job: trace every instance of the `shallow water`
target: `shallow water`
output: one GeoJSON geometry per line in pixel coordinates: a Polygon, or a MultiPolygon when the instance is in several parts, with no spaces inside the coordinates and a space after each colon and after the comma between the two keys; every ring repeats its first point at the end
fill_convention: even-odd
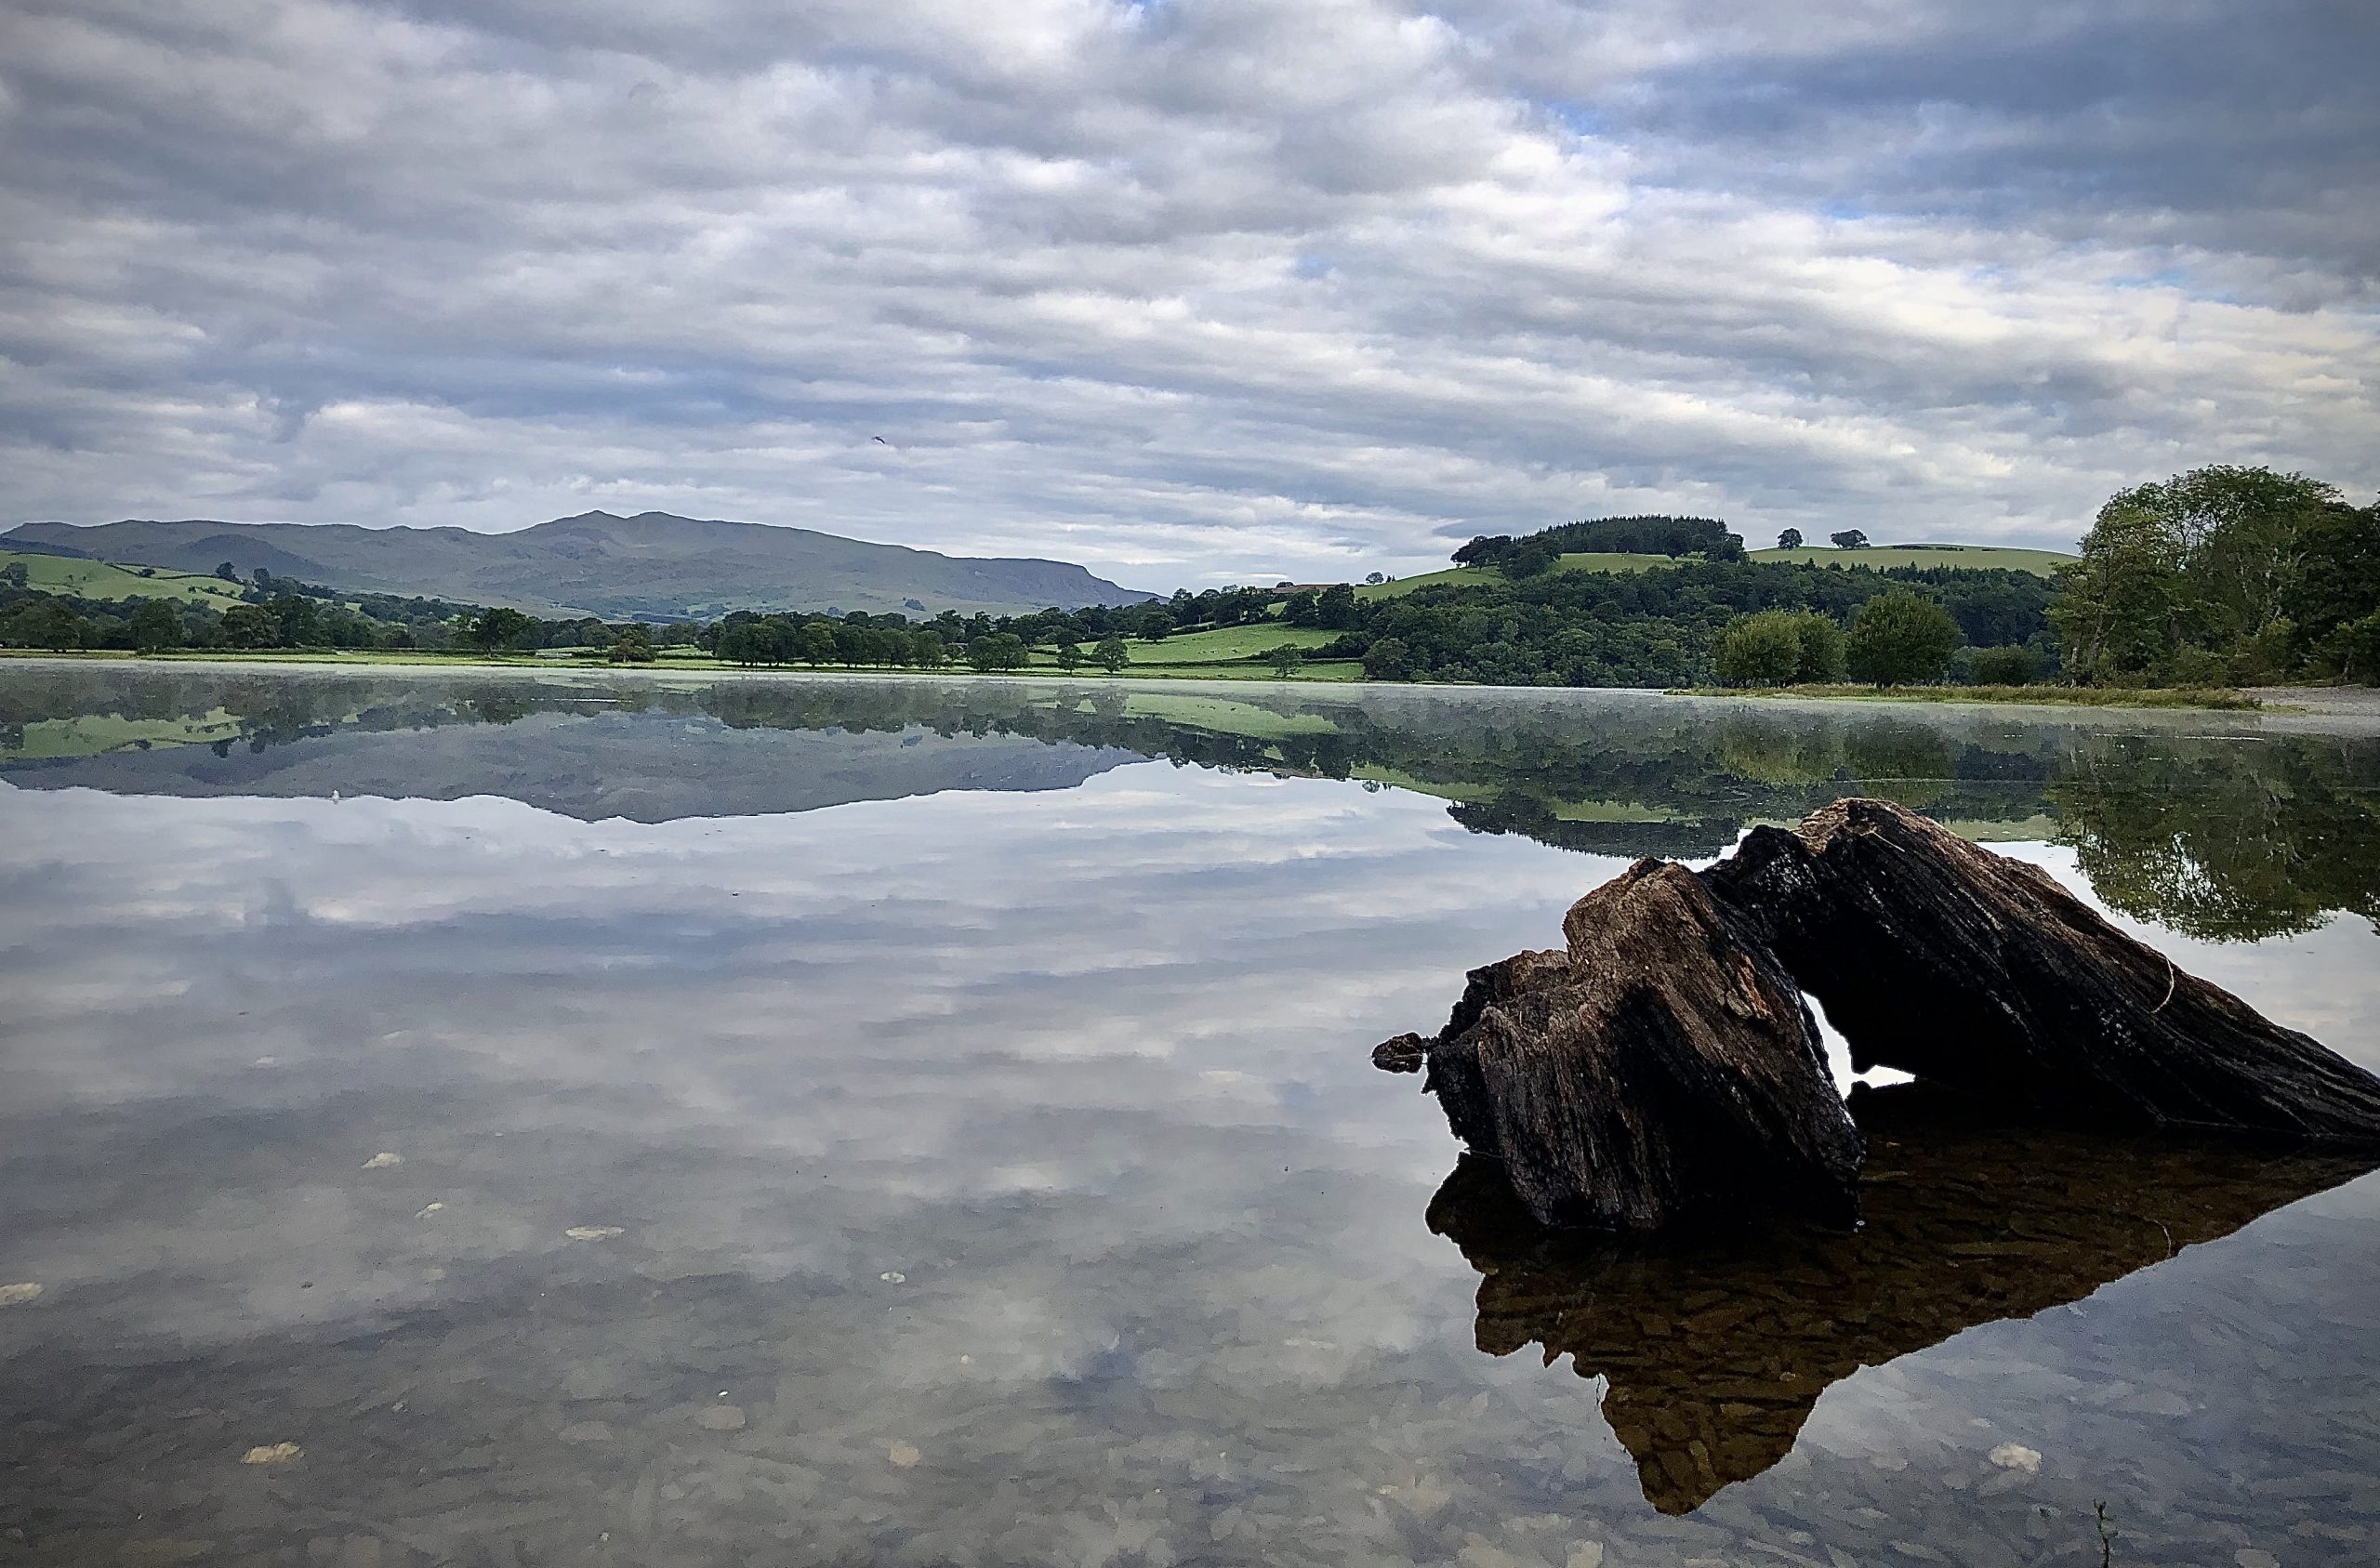
{"type": "Polygon", "coordinates": [[[2252,718],[1787,710],[1622,695],[900,682],[172,672],[0,665],[0,1282],[42,1287],[0,1311],[0,1561],[381,1563],[1713,1563],[2098,1562],[2102,1502],[2117,1563],[2364,1563],[2380,1555],[2380,1179],[2343,1166],[1975,1132],[1879,1142],[1876,1170],[1909,1178],[1854,1243],[1773,1231],[1721,1246],[1634,1252],[1516,1234],[1463,1183],[1435,1106],[1367,1060],[1378,1038],[1440,1021],[1467,967],[1556,938],[1560,910],[1638,852],[1699,858],[1842,793],[1885,793],[2046,866],[2177,959],[2369,1066],[2380,1067],[2380,739],[2277,731],[2252,718]]]}

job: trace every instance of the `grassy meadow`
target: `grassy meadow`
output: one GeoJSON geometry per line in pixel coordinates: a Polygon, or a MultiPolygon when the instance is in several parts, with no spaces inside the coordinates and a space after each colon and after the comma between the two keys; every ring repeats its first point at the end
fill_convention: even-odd
{"type": "Polygon", "coordinates": [[[138,598],[209,601],[219,610],[241,601],[241,588],[212,575],[32,552],[0,549],[0,570],[20,562],[26,569],[28,588],[102,601],[124,601],[138,598]]]}

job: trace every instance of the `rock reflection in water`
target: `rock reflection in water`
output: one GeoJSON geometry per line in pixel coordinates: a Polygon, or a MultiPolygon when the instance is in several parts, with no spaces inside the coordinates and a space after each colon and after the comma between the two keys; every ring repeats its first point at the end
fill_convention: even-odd
{"type": "Polygon", "coordinates": [[[1782,1223],[1752,1232],[1650,1242],[1545,1231],[1529,1219],[1494,1162],[1467,1154],[1434,1197],[1427,1219],[1484,1276],[1477,1294],[1476,1345],[1498,1357],[1539,1343],[1548,1364],[1567,1353],[1579,1377],[1606,1378],[1603,1415],[1638,1465],[1645,1496],[1664,1514],[1690,1513],[1723,1487],[1762,1473],[1788,1455],[1818,1397],[1835,1381],[1995,1320],[2024,1317],[2086,1297],[2105,1285],[2372,1169],[2374,1161],[2335,1152],[2275,1151],[2236,1141],[2142,1140],[2082,1130],[2007,1126],[1965,1113],[1936,1090],[1857,1090],[1852,1108],[1871,1146],[1860,1192],[1867,1223],[1855,1234],[1782,1223]]]}

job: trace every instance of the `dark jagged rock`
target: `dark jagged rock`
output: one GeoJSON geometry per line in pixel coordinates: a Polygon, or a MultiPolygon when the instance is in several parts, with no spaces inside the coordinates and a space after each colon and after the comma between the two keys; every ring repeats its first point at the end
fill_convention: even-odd
{"type": "Polygon", "coordinates": [[[2038,868],[1989,852],[1908,810],[1879,800],[1844,799],[1814,813],[1794,831],[1756,828],[1734,855],[1700,876],[1749,940],[1767,946],[1802,988],[1819,998],[1860,1068],[1886,1065],[2016,1108],[2136,1127],[2195,1127],[2380,1146],[2380,1080],[2299,1033],[2275,1025],[2223,989],[2182,972],[2162,955],[2116,929],[2038,868]]]}
{"type": "Polygon", "coordinates": [[[1464,995],[1435,1041],[1402,1035],[1375,1050],[1375,1063],[1400,1072],[1421,1066],[1455,1132],[1476,1153],[1502,1161],[1513,1189],[1540,1222],[1644,1232],[1712,1211],[1777,1206],[1837,1224],[1852,1222],[1861,1142],[1827,1073],[1818,1031],[1796,984],[1761,946],[1742,941],[1703,885],[1684,867],[1646,860],[1580,901],[1565,919],[1566,951],[1529,952],[1472,972],[1464,995]]]}
{"type": "Polygon", "coordinates": [[[1548,1364],[1567,1353],[1579,1377],[1607,1378],[1602,1413],[1638,1465],[1645,1496],[1664,1513],[1686,1513],[1725,1485],[1757,1475],[1788,1455],[1818,1397],[1833,1382],[1993,1320],[2029,1317],[2199,1244],[2228,1235],[2268,1211],[2364,1174],[2380,1156],[2317,1146],[2274,1152],[2230,1139],[2111,1134],[1993,1120],[1948,1091],[1910,1087],[1856,1093],[1851,1106],[1871,1151],[1859,1185],[1866,1223],[1856,1232],[1790,1221],[1739,1233],[1629,1238],[1546,1231],[1516,1198],[1496,1162],[1466,1155],[1432,1201],[1428,1220],[1478,1268],[1476,1345],[1500,1357],[1538,1343],[1548,1364]]]}

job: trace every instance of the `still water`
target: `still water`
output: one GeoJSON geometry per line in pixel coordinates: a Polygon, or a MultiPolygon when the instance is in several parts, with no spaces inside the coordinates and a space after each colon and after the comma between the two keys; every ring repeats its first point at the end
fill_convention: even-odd
{"type": "Polygon", "coordinates": [[[1472,1568],[1790,1563],[2365,1564],[2380,1559],[2380,1180],[2353,1163],[1980,1127],[1919,1100],[1859,1096],[1872,1146],[1864,1231],[1844,1238],[1772,1228],[1654,1249],[1530,1232],[1409,1079],[1369,1068],[1373,1042],[1441,1021],[1470,966],[1557,940],[1560,911],[1639,853],[1699,859],[1844,793],[1889,795],[2045,867],[2181,962],[2368,1066],[2380,1067],[2380,737],[2257,718],[1801,708],[1610,694],[855,681],[157,671],[18,663],[0,667],[0,1563],[1458,1563],[1472,1568]]]}

